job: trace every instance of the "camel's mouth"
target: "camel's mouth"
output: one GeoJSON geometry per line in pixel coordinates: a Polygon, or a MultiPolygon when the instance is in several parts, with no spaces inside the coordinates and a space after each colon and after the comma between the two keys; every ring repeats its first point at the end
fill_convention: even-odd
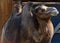
{"type": "Polygon", "coordinates": [[[58,13],[59,15],[59,11],[54,7],[48,7],[46,12],[47,14],[51,14],[51,16],[57,16],[58,13]]]}

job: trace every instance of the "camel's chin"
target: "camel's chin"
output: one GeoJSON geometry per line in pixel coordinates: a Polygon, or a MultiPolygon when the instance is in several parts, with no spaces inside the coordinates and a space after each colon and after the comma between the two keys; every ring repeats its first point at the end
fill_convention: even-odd
{"type": "Polygon", "coordinates": [[[51,14],[51,16],[57,16],[57,14],[51,14]]]}

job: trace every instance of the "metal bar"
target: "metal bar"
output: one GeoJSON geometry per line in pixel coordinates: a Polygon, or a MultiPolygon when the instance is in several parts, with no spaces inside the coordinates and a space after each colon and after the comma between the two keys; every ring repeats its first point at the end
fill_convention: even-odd
{"type": "MultiPolygon", "coordinates": [[[[34,4],[60,4],[60,2],[31,2],[34,4]]],[[[23,2],[24,4],[28,2],[23,2]]]]}

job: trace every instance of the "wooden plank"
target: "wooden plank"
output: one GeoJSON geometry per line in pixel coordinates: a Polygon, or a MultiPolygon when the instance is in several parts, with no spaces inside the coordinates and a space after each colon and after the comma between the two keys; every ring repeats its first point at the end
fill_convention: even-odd
{"type": "Polygon", "coordinates": [[[12,10],[13,4],[12,0],[0,0],[0,35],[1,37],[1,33],[3,26],[9,17],[12,10]]]}
{"type": "MultiPolygon", "coordinates": [[[[60,4],[60,2],[31,2],[34,4],[60,4]]],[[[28,2],[23,2],[24,4],[28,2]]]]}

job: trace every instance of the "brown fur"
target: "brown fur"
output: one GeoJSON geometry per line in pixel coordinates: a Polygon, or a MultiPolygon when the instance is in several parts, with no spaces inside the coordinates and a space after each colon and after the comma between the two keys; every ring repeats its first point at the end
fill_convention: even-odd
{"type": "Polygon", "coordinates": [[[37,13],[38,12],[34,12],[34,16],[35,15],[37,20],[39,24],[39,27],[37,31],[38,33],[36,34],[40,34],[38,38],[37,38],[33,36],[36,43],[39,43],[37,42],[42,43],[50,43],[52,39],[54,31],[53,25],[50,19],[51,17],[51,15],[49,13],[47,16],[45,12],[37,13]]]}

